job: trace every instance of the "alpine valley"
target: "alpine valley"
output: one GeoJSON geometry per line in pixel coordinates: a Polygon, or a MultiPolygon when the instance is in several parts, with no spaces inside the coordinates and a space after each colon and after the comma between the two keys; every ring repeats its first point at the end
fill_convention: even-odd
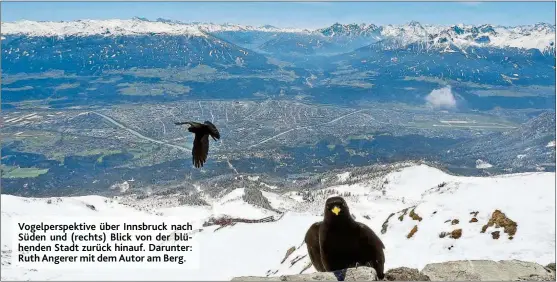
{"type": "Polygon", "coordinates": [[[195,202],[200,191],[214,196],[226,189],[252,187],[264,191],[273,187],[286,191],[316,190],[326,186],[331,175],[351,170],[372,170],[379,166],[408,161],[423,162],[455,175],[478,176],[555,170],[555,26],[543,23],[526,26],[468,25],[432,26],[413,21],[403,25],[335,24],[315,30],[244,26],[232,24],[186,23],[162,19],[133,18],[128,20],[82,20],[66,22],[42,22],[30,21],[2,22],[1,54],[2,64],[2,193],[20,196],[76,196],[93,194],[110,196],[133,193],[184,193],[195,202]],[[221,131],[221,141],[211,143],[208,161],[202,169],[194,169],[191,160],[192,134],[173,123],[182,120],[212,121],[221,131]]]}

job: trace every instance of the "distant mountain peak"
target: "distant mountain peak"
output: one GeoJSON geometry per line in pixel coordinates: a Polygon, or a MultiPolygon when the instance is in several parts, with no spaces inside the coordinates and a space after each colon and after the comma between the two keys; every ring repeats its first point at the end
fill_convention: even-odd
{"type": "Polygon", "coordinates": [[[407,24],[410,26],[422,27],[420,26],[422,26],[421,23],[420,23],[417,21],[413,20],[407,24]]]}
{"type": "Polygon", "coordinates": [[[162,18],[158,18],[154,21],[156,22],[169,23],[179,24],[181,23],[180,21],[167,19],[162,18]]]}
{"type": "Polygon", "coordinates": [[[264,25],[262,26],[261,27],[261,28],[270,29],[279,29],[277,27],[270,25],[264,25]]]}
{"type": "Polygon", "coordinates": [[[145,21],[150,22],[150,20],[144,17],[141,17],[136,16],[132,17],[132,20],[145,21]]]}
{"type": "Polygon", "coordinates": [[[358,24],[354,23],[350,24],[342,24],[337,22],[332,25],[328,27],[316,30],[316,32],[326,36],[363,36],[365,37],[373,35],[379,28],[373,24],[364,24],[366,23],[358,24]]]}

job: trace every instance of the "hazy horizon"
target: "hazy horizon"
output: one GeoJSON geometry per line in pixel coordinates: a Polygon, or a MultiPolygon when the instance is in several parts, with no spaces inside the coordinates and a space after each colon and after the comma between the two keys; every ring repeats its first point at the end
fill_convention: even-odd
{"type": "Polygon", "coordinates": [[[475,25],[488,24],[506,26],[530,25],[538,23],[555,24],[555,2],[234,2],[230,3],[224,2],[3,2],[2,7],[2,22],[12,22],[21,20],[40,21],[58,21],[124,19],[138,17],[153,20],[160,18],[188,23],[195,22],[221,24],[228,23],[232,24],[256,26],[270,25],[280,28],[292,28],[313,29],[328,26],[338,22],[344,24],[361,23],[381,25],[394,24],[404,24],[413,21],[431,25],[452,25],[456,24],[475,25]]]}

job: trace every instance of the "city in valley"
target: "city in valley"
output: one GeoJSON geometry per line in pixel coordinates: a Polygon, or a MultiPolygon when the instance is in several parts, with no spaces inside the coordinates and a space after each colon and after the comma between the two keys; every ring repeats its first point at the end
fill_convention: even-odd
{"type": "Polygon", "coordinates": [[[385,247],[375,266],[376,278],[432,280],[555,280],[556,49],[555,34],[555,2],[496,2],[482,3],[438,2],[329,2],[325,3],[279,2],[178,2],[172,3],[82,2],[12,2],[2,3],[1,42],[1,138],[2,230],[15,230],[2,235],[2,280],[216,280],[270,279],[303,280],[321,271],[305,239],[309,228],[327,219],[327,200],[338,196],[344,200],[340,213],[371,229],[385,247]],[[9,224],[19,217],[40,221],[52,216],[61,224],[9,224]],[[90,216],[101,219],[101,225],[81,223],[90,216]],[[70,263],[80,267],[75,271],[68,270],[70,263]],[[171,265],[162,272],[152,269],[171,265]]]}

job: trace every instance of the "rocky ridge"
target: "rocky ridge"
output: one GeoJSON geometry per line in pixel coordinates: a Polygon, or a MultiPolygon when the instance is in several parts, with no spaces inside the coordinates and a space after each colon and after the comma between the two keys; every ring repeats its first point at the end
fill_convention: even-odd
{"type": "MultiPolygon", "coordinates": [[[[554,263],[544,266],[536,263],[517,260],[504,260],[500,261],[484,260],[462,260],[428,264],[421,270],[403,267],[391,269],[386,272],[383,280],[388,281],[505,281],[556,281],[554,263]]],[[[378,281],[375,269],[368,267],[356,267],[334,272],[320,272],[292,275],[272,276],[268,277],[260,276],[249,276],[235,277],[230,281],[378,281]]]]}

